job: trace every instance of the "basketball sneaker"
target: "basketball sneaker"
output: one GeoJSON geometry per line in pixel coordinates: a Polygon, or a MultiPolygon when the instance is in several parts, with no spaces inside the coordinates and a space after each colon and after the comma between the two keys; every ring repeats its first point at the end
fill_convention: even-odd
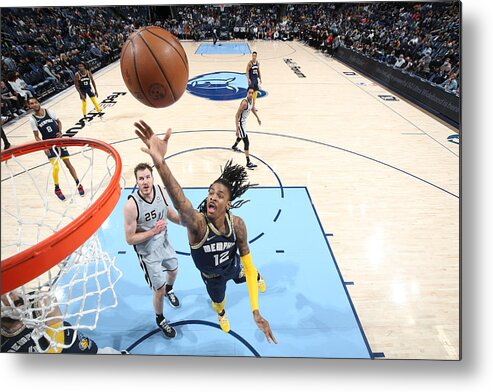
{"type": "Polygon", "coordinates": [[[80,184],[79,183],[77,190],[78,189],[79,194],[82,198],[83,197],[85,196],[85,192],[83,186],[80,184]]]}
{"type": "Polygon", "coordinates": [[[228,333],[230,330],[230,324],[225,311],[223,311],[223,315],[218,314],[218,318],[219,324],[223,332],[228,333]]]}
{"type": "Polygon", "coordinates": [[[167,297],[170,303],[170,304],[173,308],[177,308],[180,307],[180,303],[173,290],[168,291],[170,292],[165,293],[165,297],[167,297]]]}
{"type": "Polygon", "coordinates": [[[237,152],[241,152],[241,151],[238,147],[233,145],[232,148],[233,151],[237,152]]]}
{"type": "Polygon", "coordinates": [[[249,169],[253,169],[257,167],[257,165],[252,163],[253,162],[249,161],[246,166],[249,169]]]}
{"type": "Polygon", "coordinates": [[[173,327],[169,325],[166,319],[163,319],[159,324],[158,322],[158,326],[166,337],[169,338],[174,338],[176,335],[176,331],[173,327]]]}
{"type": "Polygon", "coordinates": [[[56,196],[60,199],[59,200],[63,201],[67,200],[66,199],[60,188],[55,188],[55,192],[56,196]]]}

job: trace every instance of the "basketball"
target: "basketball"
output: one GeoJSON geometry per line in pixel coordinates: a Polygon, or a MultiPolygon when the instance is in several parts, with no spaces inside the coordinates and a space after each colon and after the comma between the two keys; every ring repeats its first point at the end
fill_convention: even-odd
{"type": "Polygon", "coordinates": [[[187,56],[182,46],[177,38],[165,29],[155,26],[145,26],[131,34],[122,48],[120,63],[122,76],[126,86],[134,97],[145,105],[156,108],[162,108],[170,106],[180,98],[186,89],[189,72],[187,56]]]}

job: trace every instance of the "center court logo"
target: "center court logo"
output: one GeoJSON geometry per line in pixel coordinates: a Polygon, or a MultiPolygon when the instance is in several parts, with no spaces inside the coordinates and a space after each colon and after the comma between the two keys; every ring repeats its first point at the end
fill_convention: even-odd
{"type": "MultiPolygon", "coordinates": [[[[192,94],[200,97],[212,100],[233,100],[245,98],[247,92],[248,80],[245,74],[234,72],[217,72],[200,75],[190,80],[187,85],[187,91],[192,94]]],[[[257,98],[263,97],[267,95],[266,91],[260,89],[257,98]]]]}

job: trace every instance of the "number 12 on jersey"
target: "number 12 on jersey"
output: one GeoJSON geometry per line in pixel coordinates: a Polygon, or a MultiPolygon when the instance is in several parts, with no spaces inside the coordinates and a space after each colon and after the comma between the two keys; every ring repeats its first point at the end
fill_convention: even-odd
{"type": "Polygon", "coordinates": [[[228,259],[228,251],[226,251],[219,254],[215,254],[214,257],[215,262],[215,266],[217,266],[222,263],[226,262],[228,259]]]}

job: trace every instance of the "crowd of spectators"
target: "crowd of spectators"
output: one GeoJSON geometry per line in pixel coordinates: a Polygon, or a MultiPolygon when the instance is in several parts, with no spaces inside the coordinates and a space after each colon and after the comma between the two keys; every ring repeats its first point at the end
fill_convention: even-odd
{"type": "Polygon", "coordinates": [[[133,7],[112,8],[104,7],[52,7],[48,8],[2,8],[2,32],[1,51],[2,55],[1,106],[1,115],[11,119],[18,116],[27,110],[27,98],[34,96],[42,99],[73,85],[78,63],[85,62],[89,68],[96,69],[117,59],[119,55],[121,47],[130,33],[135,30],[135,24],[144,24],[145,20],[143,11],[133,7]]]}
{"type": "Polygon", "coordinates": [[[458,3],[408,3],[377,2],[373,3],[324,3],[227,5],[225,10],[216,5],[172,6],[167,18],[151,17],[149,6],[131,7],[61,7],[39,8],[2,8],[2,32],[1,51],[2,55],[1,106],[2,116],[15,117],[27,110],[26,99],[34,95],[41,99],[72,85],[78,62],[85,62],[88,68],[95,70],[117,59],[122,45],[130,34],[140,26],[152,24],[161,25],[181,39],[205,40],[211,38],[213,29],[218,29],[221,38],[280,40],[298,39],[331,55],[336,54],[338,46],[343,45],[390,66],[425,79],[452,92],[458,93],[460,72],[459,61],[460,12],[458,3]]]}
{"type": "Polygon", "coordinates": [[[458,2],[452,3],[396,3],[379,2],[366,4],[311,4],[288,6],[288,16],[298,33],[295,37],[322,50],[334,52],[340,44],[353,49],[380,62],[427,80],[453,93],[459,93],[458,80],[460,73],[460,15],[458,2]]]}
{"type": "Polygon", "coordinates": [[[277,4],[259,4],[243,5],[231,4],[225,6],[224,11],[217,5],[174,6],[174,15],[165,20],[155,22],[159,25],[167,29],[181,39],[190,39],[198,41],[202,40],[211,39],[213,29],[217,29],[223,32],[223,39],[281,39],[279,35],[281,28],[278,22],[280,19],[281,5],[277,4]]]}

